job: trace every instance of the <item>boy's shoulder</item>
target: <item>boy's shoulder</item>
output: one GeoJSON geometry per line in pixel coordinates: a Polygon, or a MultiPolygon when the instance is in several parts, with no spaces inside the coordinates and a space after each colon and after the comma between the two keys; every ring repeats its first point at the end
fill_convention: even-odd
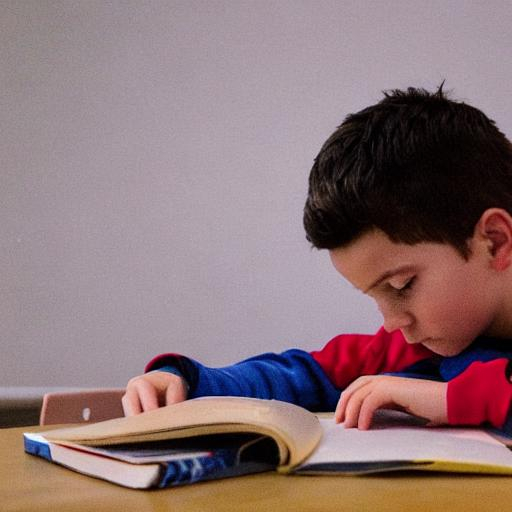
{"type": "Polygon", "coordinates": [[[433,352],[419,344],[409,344],[400,330],[388,332],[382,326],[374,335],[362,334],[343,334],[335,337],[327,343],[323,349],[311,352],[312,356],[337,387],[343,388],[359,376],[366,375],[376,375],[386,373],[396,373],[403,372],[422,361],[427,361],[437,357],[433,352]]]}

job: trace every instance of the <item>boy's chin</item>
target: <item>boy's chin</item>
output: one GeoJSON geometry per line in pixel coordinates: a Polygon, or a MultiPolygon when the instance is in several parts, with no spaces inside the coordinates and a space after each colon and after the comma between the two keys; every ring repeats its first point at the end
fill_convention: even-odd
{"type": "Polygon", "coordinates": [[[445,357],[453,357],[458,355],[470,345],[470,343],[466,344],[462,343],[456,343],[445,340],[435,339],[429,339],[421,344],[436,354],[445,357]]]}

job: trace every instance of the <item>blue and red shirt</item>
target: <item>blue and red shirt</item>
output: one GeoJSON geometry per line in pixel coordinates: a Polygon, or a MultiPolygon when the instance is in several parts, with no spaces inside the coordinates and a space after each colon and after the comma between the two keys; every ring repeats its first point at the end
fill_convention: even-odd
{"type": "Polygon", "coordinates": [[[176,354],[163,354],[153,359],[146,367],[146,372],[159,369],[179,374],[187,381],[189,388],[188,398],[213,395],[243,396],[281,400],[294,403],[313,411],[331,411],[335,408],[342,390],[360,376],[386,374],[447,382],[447,404],[448,422],[453,425],[472,425],[489,424],[512,435],[512,419],[508,419],[512,400],[512,385],[510,381],[509,368],[512,357],[512,340],[479,338],[468,348],[456,356],[443,358],[420,345],[408,344],[400,331],[388,333],[382,328],[374,335],[348,334],[337,336],[327,343],[323,349],[311,352],[294,349],[279,354],[265,353],[223,368],[210,368],[192,359],[176,354]]]}

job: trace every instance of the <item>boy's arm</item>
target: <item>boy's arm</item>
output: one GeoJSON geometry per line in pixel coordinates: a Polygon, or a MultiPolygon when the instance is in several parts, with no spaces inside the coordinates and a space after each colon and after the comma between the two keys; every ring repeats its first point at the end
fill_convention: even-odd
{"type": "Polygon", "coordinates": [[[267,353],[224,368],[210,368],[192,359],[176,354],[162,354],[151,361],[146,367],[145,374],[130,379],[122,400],[125,415],[129,416],[190,398],[219,395],[226,396],[243,396],[288,401],[316,411],[333,410],[339,397],[339,392],[319,365],[310,354],[301,350],[290,350],[280,354],[267,353]]]}
{"type": "Polygon", "coordinates": [[[512,385],[510,377],[512,364],[512,354],[507,350],[500,350],[487,346],[488,340],[480,340],[470,349],[456,356],[444,359],[439,366],[440,375],[442,382],[412,379],[386,375],[360,377],[350,384],[343,392],[336,411],[336,419],[350,427],[357,426],[363,429],[370,427],[373,414],[379,407],[398,408],[430,420],[430,424],[473,425],[489,424],[512,436],[512,385]]]}
{"type": "Polygon", "coordinates": [[[339,392],[313,357],[305,351],[294,349],[278,354],[266,353],[223,368],[210,368],[192,359],[175,354],[164,354],[151,361],[146,367],[146,371],[160,370],[180,374],[188,385],[187,398],[218,395],[241,396],[280,400],[294,403],[311,410],[333,410],[339,397],[339,392]]]}
{"type": "Polygon", "coordinates": [[[483,423],[488,423],[512,436],[512,419],[510,415],[510,407],[512,403],[512,385],[510,378],[511,361],[506,356],[485,362],[479,361],[473,362],[460,374],[448,382],[447,395],[448,422],[453,425],[479,425],[483,423]]]}
{"type": "MultiPolygon", "coordinates": [[[[281,354],[264,354],[224,368],[209,368],[191,359],[175,354],[164,354],[151,361],[146,368],[146,372],[162,371],[132,379],[127,391],[132,394],[125,401],[135,403],[129,409],[138,411],[147,409],[139,404],[135,391],[142,394],[141,402],[151,403],[154,408],[157,400],[150,392],[148,380],[155,381],[159,386],[161,379],[172,377],[163,373],[170,372],[182,377],[189,387],[186,397],[190,398],[208,395],[231,395],[278,399],[295,403],[311,410],[334,410],[341,389],[360,375],[400,371],[419,363],[429,362],[432,353],[425,348],[408,345],[400,334],[388,334],[382,329],[375,335],[343,335],[335,337],[322,350],[309,353],[299,350],[290,350],[281,354]],[[134,390],[139,385],[140,390],[134,390]]],[[[157,386],[152,394],[161,393],[160,405],[175,401],[175,391],[170,392],[171,401],[166,400],[166,390],[157,386]]],[[[422,373],[429,365],[423,364],[422,373]]],[[[176,380],[168,381],[175,386],[176,380]]]]}

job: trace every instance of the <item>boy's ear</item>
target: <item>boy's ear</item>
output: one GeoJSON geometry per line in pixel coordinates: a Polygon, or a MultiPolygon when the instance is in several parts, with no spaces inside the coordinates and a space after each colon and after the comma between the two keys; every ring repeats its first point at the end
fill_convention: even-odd
{"type": "Polygon", "coordinates": [[[491,259],[491,265],[494,269],[499,271],[504,270],[510,266],[512,262],[512,217],[506,210],[498,208],[490,208],[484,212],[475,227],[475,236],[484,242],[491,259]]]}

